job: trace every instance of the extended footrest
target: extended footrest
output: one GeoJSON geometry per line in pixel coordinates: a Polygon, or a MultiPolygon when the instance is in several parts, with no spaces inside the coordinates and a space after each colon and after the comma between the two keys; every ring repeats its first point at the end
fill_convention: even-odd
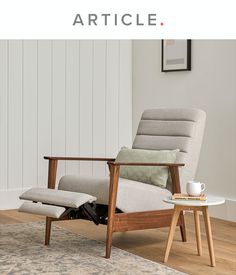
{"type": "Polygon", "coordinates": [[[19,210],[20,212],[24,212],[34,214],[46,216],[59,219],[66,210],[66,208],[58,206],[42,204],[43,203],[25,202],[20,206],[19,210]]]}
{"type": "Polygon", "coordinates": [[[74,213],[78,213],[80,210],[86,213],[87,216],[97,224],[99,223],[99,219],[97,218],[96,213],[90,204],[92,204],[96,201],[96,197],[94,197],[88,194],[51,189],[39,188],[32,188],[21,195],[20,199],[31,201],[29,202],[24,202],[19,209],[20,212],[24,212],[42,215],[54,218],[60,218],[66,214],[69,215],[71,212],[74,216],[74,213]]]}
{"type": "Polygon", "coordinates": [[[41,188],[33,188],[23,193],[20,197],[20,199],[32,201],[45,203],[47,204],[61,206],[77,208],[87,202],[91,203],[96,200],[96,197],[94,197],[88,194],[60,190],[41,188]]]}

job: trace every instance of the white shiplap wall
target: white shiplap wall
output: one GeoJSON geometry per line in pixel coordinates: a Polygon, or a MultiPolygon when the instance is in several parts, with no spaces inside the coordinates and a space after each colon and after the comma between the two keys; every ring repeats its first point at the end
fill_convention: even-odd
{"type": "MultiPolygon", "coordinates": [[[[13,208],[19,206],[18,195],[31,186],[47,186],[47,161],[43,159],[43,155],[90,156],[115,156],[121,146],[126,145],[130,146],[132,137],[131,98],[132,83],[131,70],[131,41],[99,40],[64,41],[60,40],[53,41],[45,40],[6,41],[0,40],[0,209],[13,208]]],[[[58,179],[61,175],[73,173],[101,175],[106,174],[106,167],[104,163],[66,162],[59,162],[58,179]]]]}

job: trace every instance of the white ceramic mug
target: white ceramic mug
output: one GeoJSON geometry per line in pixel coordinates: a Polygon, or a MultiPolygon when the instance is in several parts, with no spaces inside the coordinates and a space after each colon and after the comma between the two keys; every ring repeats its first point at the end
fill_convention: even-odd
{"type": "Polygon", "coordinates": [[[189,181],[187,184],[187,185],[186,189],[189,196],[200,196],[201,194],[205,189],[205,184],[200,182],[193,181],[189,181]]]}

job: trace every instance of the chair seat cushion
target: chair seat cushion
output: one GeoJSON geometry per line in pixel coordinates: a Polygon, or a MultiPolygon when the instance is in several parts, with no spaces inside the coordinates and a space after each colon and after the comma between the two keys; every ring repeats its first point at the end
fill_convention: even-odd
{"type": "MultiPolygon", "coordinates": [[[[123,212],[135,212],[156,210],[169,209],[173,207],[173,206],[162,201],[164,198],[171,195],[170,191],[166,189],[136,181],[120,178],[119,180],[117,200],[116,206],[123,212]]],[[[88,176],[68,175],[61,178],[59,184],[58,189],[63,190],[74,192],[80,192],[89,194],[93,196],[98,197],[96,203],[101,204],[107,205],[109,198],[109,177],[96,177],[88,176]]]]}

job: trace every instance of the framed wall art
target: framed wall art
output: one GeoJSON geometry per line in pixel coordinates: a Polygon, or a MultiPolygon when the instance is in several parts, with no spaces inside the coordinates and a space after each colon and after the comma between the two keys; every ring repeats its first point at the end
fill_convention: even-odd
{"type": "Polygon", "coordinates": [[[161,70],[162,72],[181,71],[190,71],[191,69],[191,40],[183,40],[165,39],[167,40],[162,40],[162,65],[161,70]]]}

